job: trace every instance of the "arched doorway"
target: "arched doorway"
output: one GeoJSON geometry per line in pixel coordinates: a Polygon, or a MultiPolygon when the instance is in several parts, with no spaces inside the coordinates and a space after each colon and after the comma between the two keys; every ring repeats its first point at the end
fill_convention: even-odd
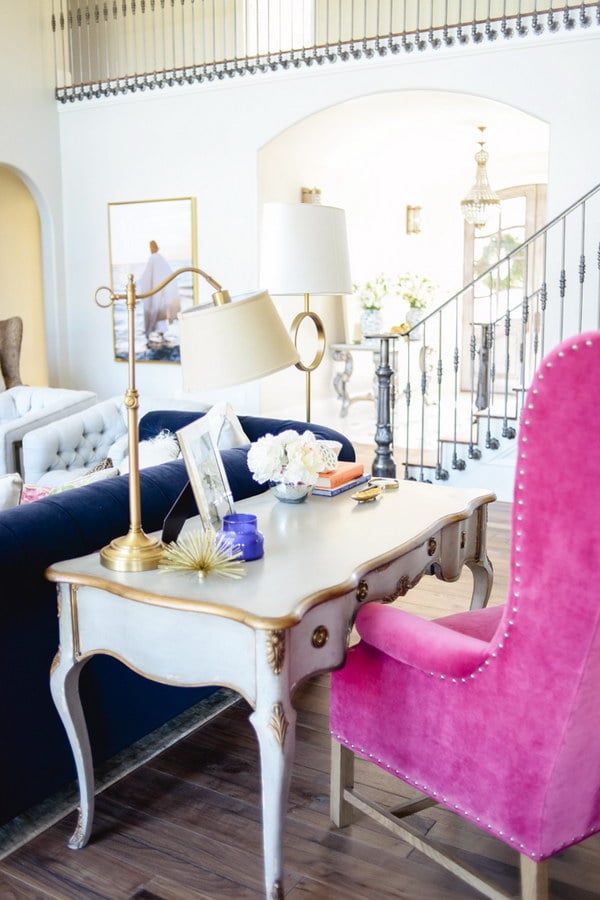
{"type": "MultiPolygon", "coordinates": [[[[317,112],[282,132],[262,147],[258,159],[258,205],[268,201],[300,202],[302,187],[319,187],[323,204],[343,207],[346,211],[353,281],[359,282],[374,278],[381,272],[392,275],[411,273],[427,276],[439,287],[433,307],[462,287],[466,235],[459,203],[474,181],[478,126],[486,126],[486,147],[490,156],[488,168],[491,185],[496,190],[548,182],[548,124],[515,108],[480,96],[440,91],[412,90],[384,92],[357,98],[317,112]],[[407,206],[421,207],[421,232],[407,234],[407,206]]],[[[332,410],[336,410],[330,362],[313,381],[313,419],[325,421],[325,394],[330,397],[332,410]],[[324,402],[319,407],[319,390],[324,402]]],[[[370,361],[364,353],[354,371],[356,393],[370,389],[370,361]],[[365,369],[361,383],[358,365],[365,369]]],[[[265,415],[281,411],[281,393],[269,395],[269,385],[264,385],[261,407],[265,415]]],[[[345,298],[347,337],[351,339],[360,313],[355,299],[345,298]]],[[[405,313],[389,304],[384,309],[385,326],[401,323],[405,313]]],[[[290,396],[302,398],[292,371],[286,374],[290,396]]],[[[302,298],[286,298],[286,308],[298,305],[302,298]]],[[[354,407],[364,415],[365,404],[354,407]]]]}
{"type": "Polygon", "coordinates": [[[40,219],[35,200],[21,177],[10,166],[0,165],[0,319],[18,315],[23,319],[24,327],[21,361],[21,376],[24,383],[38,385],[48,385],[48,371],[45,334],[42,276],[42,259],[40,219]]]}

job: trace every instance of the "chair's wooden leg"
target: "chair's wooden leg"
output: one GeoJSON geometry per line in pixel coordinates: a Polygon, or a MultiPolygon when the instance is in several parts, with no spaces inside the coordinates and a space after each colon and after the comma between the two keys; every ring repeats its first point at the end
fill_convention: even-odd
{"type": "Polygon", "coordinates": [[[520,859],[521,889],[521,900],[549,900],[549,865],[547,860],[540,862],[536,862],[529,857],[521,854],[520,859]]]}
{"type": "Polygon", "coordinates": [[[344,798],[344,789],[354,787],[354,755],[351,750],[332,739],[331,746],[330,806],[330,816],[334,824],[340,828],[351,824],[353,817],[353,808],[344,798]]]}

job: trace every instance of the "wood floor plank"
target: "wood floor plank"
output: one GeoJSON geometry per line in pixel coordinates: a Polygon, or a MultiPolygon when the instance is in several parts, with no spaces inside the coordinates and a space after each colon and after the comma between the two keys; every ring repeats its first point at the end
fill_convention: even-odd
{"type": "Polygon", "coordinates": [[[5,874],[0,875],[0,900],[60,900],[60,895],[42,890],[36,886],[28,884],[26,880],[5,874]]]}

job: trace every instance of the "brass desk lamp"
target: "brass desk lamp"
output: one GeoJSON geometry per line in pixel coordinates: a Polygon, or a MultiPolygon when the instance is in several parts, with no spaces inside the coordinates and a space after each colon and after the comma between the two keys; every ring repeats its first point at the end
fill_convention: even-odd
{"type": "Polygon", "coordinates": [[[149,292],[137,294],[133,274],[128,276],[126,293],[116,293],[106,286],[96,290],[95,301],[101,307],[110,307],[116,301],[126,299],[128,315],[128,387],[123,401],[128,412],[130,528],[127,534],[114,539],[100,552],[102,564],[110,569],[123,572],[138,572],[156,568],[163,550],[162,542],[145,534],[141,526],[138,420],[139,398],[135,382],[135,309],[138,301],[154,295],[183,273],[190,272],[203,277],[215,290],[212,304],[193,307],[181,313],[181,360],[184,390],[207,390],[247,382],[275,372],[297,362],[298,354],[268,293],[263,291],[232,298],[222,286],[203,270],[190,266],[175,271],[149,292]],[[98,296],[101,291],[109,291],[108,303],[100,302],[98,296]]]}

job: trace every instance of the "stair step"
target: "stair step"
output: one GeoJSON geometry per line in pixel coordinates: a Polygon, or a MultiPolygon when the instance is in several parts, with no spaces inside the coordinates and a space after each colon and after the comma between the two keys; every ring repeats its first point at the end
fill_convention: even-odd
{"type": "MultiPolygon", "coordinates": [[[[435,451],[431,450],[425,450],[423,453],[423,466],[429,468],[435,468],[437,464],[437,457],[435,451]]],[[[413,466],[420,467],[421,463],[421,451],[418,449],[409,449],[408,454],[408,465],[413,466]]],[[[401,456],[400,465],[406,466],[407,462],[405,451],[397,451],[397,456],[401,456]]]]}

